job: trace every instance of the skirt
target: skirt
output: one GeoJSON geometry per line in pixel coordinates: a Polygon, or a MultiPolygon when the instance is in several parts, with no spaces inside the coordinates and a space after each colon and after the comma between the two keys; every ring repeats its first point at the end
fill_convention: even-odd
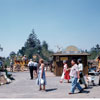
{"type": "Polygon", "coordinates": [[[64,78],[64,79],[69,80],[70,80],[70,76],[69,75],[70,71],[66,71],[64,78]]]}
{"type": "Polygon", "coordinates": [[[43,74],[42,79],[44,82],[44,84],[41,84],[41,71],[39,71],[37,81],[37,85],[46,85],[46,80],[45,71],[43,71],[43,74]]]}

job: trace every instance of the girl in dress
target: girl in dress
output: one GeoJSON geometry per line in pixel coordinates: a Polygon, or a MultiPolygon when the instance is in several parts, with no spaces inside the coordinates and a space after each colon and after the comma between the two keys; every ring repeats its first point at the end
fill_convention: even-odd
{"type": "Polygon", "coordinates": [[[45,90],[43,91],[45,91],[46,80],[45,71],[45,67],[43,59],[40,59],[39,64],[40,62],[40,65],[38,73],[38,80],[39,90],[45,90]],[[43,89],[42,89],[42,85],[43,85],[43,89]]]}

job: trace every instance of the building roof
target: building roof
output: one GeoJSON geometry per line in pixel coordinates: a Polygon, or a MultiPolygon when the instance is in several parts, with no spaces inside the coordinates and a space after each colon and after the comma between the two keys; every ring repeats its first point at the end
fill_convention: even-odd
{"type": "Polygon", "coordinates": [[[63,56],[70,55],[68,56],[75,55],[87,56],[91,55],[85,52],[82,52],[81,50],[74,46],[68,46],[67,48],[62,51],[63,52],[53,54],[53,56],[59,56],[57,55],[62,56],[63,56]]]}
{"type": "Polygon", "coordinates": [[[89,56],[91,55],[87,53],[75,54],[64,54],[56,53],[52,55],[55,56],[67,56],[65,55],[71,56],[73,55],[78,56],[76,55],[83,56],[89,56]]]}

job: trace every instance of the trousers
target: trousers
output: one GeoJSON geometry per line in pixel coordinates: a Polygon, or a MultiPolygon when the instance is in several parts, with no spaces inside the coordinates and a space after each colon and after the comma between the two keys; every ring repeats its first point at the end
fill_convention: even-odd
{"type": "Polygon", "coordinates": [[[79,83],[78,80],[78,78],[73,77],[72,79],[71,92],[71,93],[75,93],[74,92],[76,88],[78,88],[80,92],[82,89],[82,88],[79,83]]]}
{"type": "Polygon", "coordinates": [[[32,80],[33,78],[33,66],[30,66],[29,68],[30,72],[30,76],[32,80]]]}

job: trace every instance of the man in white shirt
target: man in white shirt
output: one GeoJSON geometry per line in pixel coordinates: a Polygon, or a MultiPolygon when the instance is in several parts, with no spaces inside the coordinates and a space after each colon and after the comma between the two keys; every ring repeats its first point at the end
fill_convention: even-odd
{"type": "Polygon", "coordinates": [[[87,87],[87,85],[84,78],[83,67],[82,60],[80,59],[78,59],[78,66],[80,74],[80,82],[85,85],[85,90],[87,87]]]}
{"type": "Polygon", "coordinates": [[[70,76],[72,79],[72,83],[71,92],[68,94],[74,94],[74,92],[77,86],[77,88],[78,88],[80,92],[79,93],[83,92],[83,90],[78,81],[80,77],[79,75],[79,71],[77,63],[76,65],[77,61],[74,59],[71,61],[72,67],[70,71],[70,76]]]}
{"type": "Polygon", "coordinates": [[[33,79],[33,71],[34,63],[31,58],[29,64],[28,62],[28,67],[29,67],[31,80],[33,79]]]}
{"type": "Polygon", "coordinates": [[[80,58],[78,61],[79,64],[78,65],[79,71],[83,71],[83,63],[82,65],[80,58]]]}

